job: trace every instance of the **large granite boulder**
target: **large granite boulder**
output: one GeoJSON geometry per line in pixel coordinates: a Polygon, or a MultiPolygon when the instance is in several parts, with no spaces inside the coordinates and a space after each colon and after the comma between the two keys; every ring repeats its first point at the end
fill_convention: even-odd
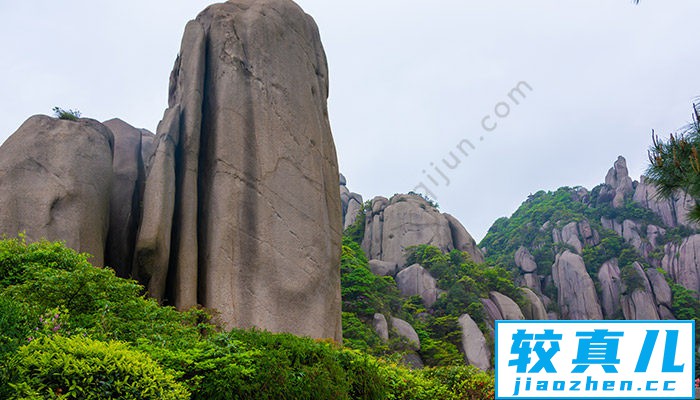
{"type": "Polygon", "coordinates": [[[612,203],[613,207],[618,208],[623,207],[625,199],[632,196],[634,192],[633,182],[630,177],[625,158],[620,155],[612,167],[608,172],[605,179],[606,188],[610,188],[614,192],[612,203]]]}
{"type": "Polygon", "coordinates": [[[388,342],[389,338],[389,330],[387,321],[384,315],[380,313],[375,313],[373,317],[372,325],[374,330],[377,334],[382,340],[384,342],[388,342]]]}
{"type": "Polygon", "coordinates": [[[383,197],[375,197],[372,202],[372,209],[366,216],[365,233],[362,246],[369,258],[397,263],[400,267],[406,264],[406,258],[405,249],[410,246],[425,244],[437,247],[444,251],[449,251],[456,249],[468,252],[474,261],[483,262],[483,255],[477,247],[475,242],[460,223],[453,217],[441,213],[423,198],[417,195],[402,195],[394,195],[390,200],[383,197]]]}
{"type": "Polygon", "coordinates": [[[397,264],[394,262],[385,261],[377,260],[369,260],[369,267],[372,272],[376,275],[381,276],[395,276],[397,269],[397,264]]]}
{"type": "Polygon", "coordinates": [[[700,292],[700,235],[695,234],[683,240],[681,244],[671,243],[665,245],[664,252],[664,256],[661,263],[662,268],[666,271],[674,282],[683,286],[688,289],[696,292],[700,292]]]}
{"type": "Polygon", "coordinates": [[[532,273],[537,271],[537,265],[535,259],[525,247],[521,246],[515,253],[514,257],[516,266],[520,268],[522,272],[527,273],[532,273]]]}
{"type": "Polygon", "coordinates": [[[132,272],[132,266],[139,221],[141,216],[141,198],[145,181],[146,166],[143,158],[144,152],[143,145],[144,137],[152,138],[153,134],[143,129],[138,129],[121,120],[115,118],[102,123],[110,129],[114,136],[113,179],[110,201],[110,214],[109,229],[105,252],[105,264],[113,268],[119,277],[130,277],[132,272]]]}
{"type": "Polygon", "coordinates": [[[601,291],[600,297],[603,314],[608,319],[615,318],[621,309],[620,301],[621,291],[621,279],[617,259],[612,259],[603,263],[599,270],[598,275],[601,291]]]}
{"type": "Polygon", "coordinates": [[[399,272],[396,276],[396,284],[402,295],[408,297],[416,295],[421,297],[424,305],[429,308],[437,301],[439,292],[437,286],[437,281],[432,275],[419,264],[413,264],[413,265],[399,272]]]}
{"type": "Polygon", "coordinates": [[[399,318],[391,317],[390,322],[392,330],[400,337],[406,339],[410,347],[414,350],[418,351],[421,347],[419,338],[414,328],[407,322],[399,318]]]}
{"type": "Polygon", "coordinates": [[[630,320],[658,320],[659,316],[657,307],[652,290],[651,286],[641,265],[637,262],[626,268],[633,268],[632,274],[637,278],[635,280],[637,287],[629,287],[624,281],[622,289],[624,294],[621,299],[621,305],[625,319],[630,320]]]}
{"type": "Polygon", "coordinates": [[[663,273],[655,269],[651,268],[646,270],[646,274],[657,304],[662,305],[668,308],[672,308],[672,291],[663,273]]]}
{"type": "Polygon", "coordinates": [[[547,320],[548,318],[546,309],[541,300],[531,289],[527,288],[520,288],[524,296],[528,303],[527,306],[522,308],[522,312],[526,320],[547,320]]]}
{"type": "Polygon", "coordinates": [[[327,114],[328,74],[326,60],[315,22],[290,0],[234,0],[210,6],[186,26],[180,52],[171,75],[169,107],[157,131],[157,146],[146,182],[143,219],[136,253],[138,276],[147,283],[149,292],[161,301],[166,297],[182,310],[198,303],[218,310],[226,327],[257,328],[341,340],[339,267],[342,220],[336,155],[327,114]]]}
{"type": "Polygon", "coordinates": [[[497,307],[504,320],[524,320],[525,318],[519,306],[510,298],[496,291],[489,292],[489,297],[497,307]]]}
{"type": "Polygon", "coordinates": [[[577,320],[598,320],[603,318],[603,316],[593,281],[587,273],[583,259],[578,255],[567,250],[556,256],[555,262],[552,268],[552,274],[554,283],[558,290],[558,302],[560,309],[562,319],[577,320]]]}
{"type": "Polygon", "coordinates": [[[100,122],[89,119],[80,119],[76,121],[62,120],[40,115],[29,117],[0,147],[0,229],[0,233],[11,237],[25,231],[27,240],[34,241],[43,238],[54,241],[64,241],[69,248],[92,254],[92,264],[104,266],[105,243],[107,239],[110,216],[110,194],[113,178],[113,160],[114,140],[112,132],[100,122]]]}
{"type": "Polygon", "coordinates": [[[363,200],[361,194],[350,192],[346,185],[347,185],[347,180],[344,175],[340,174],[340,194],[342,209],[343,229],[346,229],[355,223],[359,213],[363,207],[363,200]]]}
{"type": "Polygon", "coordinates": [[[658,189],[645,176],[641,176],[633,196],[633,201],[650,210],[659,215],[665,226],[672,228],[681,225],[698,228],[698,225],[688,219],[688,215],[694,206],[694,201],[692,197],[683,192],[676,192],[669,198],[665,198],[659,195],[658,189]]]}
{"type": "Polygon", "coordinates": [[[490,348],[483,334],[480,330],[478,326],[468,314],[464,314],[457,320],[462,332],[462,350],[466,363],[485,371],[491,369],[491,353],[490,348]]]}

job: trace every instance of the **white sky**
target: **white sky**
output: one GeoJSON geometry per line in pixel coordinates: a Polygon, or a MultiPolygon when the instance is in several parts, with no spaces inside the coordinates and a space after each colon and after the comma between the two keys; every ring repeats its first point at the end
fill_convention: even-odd
{"type": "MultiPolygon", "coordinates": [[[[435,195],[443,210],[457,216],[477,239],[481,239],[495,218],[510,215],[529,194],[541,189],[580,185],[590,188],[601,182],[618,154],[626,157],[634,180],[644,170],[651,129],[665,134],[690,121],[691,101],[700,94],[700,52],[696,42],[700,3],[696,0],[644,0],[636,7],[627,0],[514,0],[368,1],[298,0],[299,4],[317,20],[328,57],[331,77],[330,114],[341,170],[348,179],[348,187],[366,198],[409,191],[423,181],[435,195]],[[485,132],[480,123],[500,101],[511,102],[510,115],[492,120],[500,125],[492,132],[485,132]],[[526,81],[534,90],[518,105],[513,105],[507,94],[519,81],[526,81]],[[461,158],[461,164],[452,171],[441,165],[451,150],[461,158]],[[467,158],[454,149],[464,138],[476,145],[467,158]],[[431,167],[431,162],[440,167],[450,181],[449,186],[431,167]],[[432,185],[423,170],[434,177],[440,186],[432,185]]],[[[168,79],[185,24],[210,2],[197,0],[99,1],[77,0],[0,0],[0,94],[0,142],[32,114],[50,114],[53,106],[77,109],[85,116],[101,120],[118,117],[136,126],[154,130],[167,104],[168,79]]]]}

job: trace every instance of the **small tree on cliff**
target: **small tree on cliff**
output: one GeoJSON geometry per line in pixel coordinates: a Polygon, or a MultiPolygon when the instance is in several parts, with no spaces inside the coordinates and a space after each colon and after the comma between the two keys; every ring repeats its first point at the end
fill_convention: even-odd
{"type": "Polygon", "coordinates": [[[669,198],[680,190],[684,191],[696,201],[689,215],[689,219],[700,223],[700,160],[699,156],[700,148],[700,107],[694,104],[693,109],[693,122],[675,135],[671,134],[667,141],[662,140],[652,131],[652,145],[648,152],[650,164],[645,174],[657,185],[661,197],[669,198]]]}

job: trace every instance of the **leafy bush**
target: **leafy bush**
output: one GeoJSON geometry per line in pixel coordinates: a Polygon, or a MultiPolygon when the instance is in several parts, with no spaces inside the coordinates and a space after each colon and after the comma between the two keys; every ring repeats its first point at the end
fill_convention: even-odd
{"type": "Polygon", "coordinates": [[[59,107],[54,107],[53,110],[55,117],[64,120],[76,121],[80,118],[81,114],[81,112],[77,110],[73,110],[71,109],[65,110],[59,107]]]}
{"type": "Polygon", "coordinates": [[[43,338],[35,340],[19,349],[9,362],[7,384],[10,388],[10,395],[14,398],[69,398],[92,399],[116,398],[125,399],[189,399],[189,394],[185,387],[175,381],[173,376],[165,372],[147,355],[130,349],[126,344],[115,342],[104,343],[89,338],[56,336],[51,338],[43,338]]]}

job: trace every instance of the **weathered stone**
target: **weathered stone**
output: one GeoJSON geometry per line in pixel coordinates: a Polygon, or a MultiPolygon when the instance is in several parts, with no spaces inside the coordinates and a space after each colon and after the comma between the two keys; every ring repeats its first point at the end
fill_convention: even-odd
{"type": "Polygon", "coordinates": [[[421,297],[424,305],[429,308],[437,301],[438,292],[436,279],[432,277],[430,273],[418,264],[415,264],[403,270],[396,275],[396,284],[402,295],[408,297],[416,295],[421,297]]]}
{"type": "Polygon", "coordinates": [[[698,228],[698,225],[688,219],[688,214],[694,206],[694,201],[692,197],[681,191],[674,193],[669,199],[660,196],[656,187],[644,176],[642,176],[633,196],[633,201],[650,210],[660,216],[664,224],[668,227],[675,227],[681,225],[698,228]]]}
{"type": "Polygon", "coordinates": [[[476,242],[466,229],[456,218],[449,214],[445,213],[442,215],[447,219],[452,237],[453,247],[458,250],[466,252],[470,255],[473,261],[477,263],[484,263],[484,256],[478,247],[476,242]]]}
{"type": "Polygon", "coordinates": [[[576,222],[571,222],[563,227],[561,230],[561,234],[559,242],[564,243],[570,245],[575,249],[578,254],[582,254],[582,244],[580,238],[579,240],[578,223],[576,222]]]}
{"type": "Polygon", "coordinates": [[[402,364],[411,369],[420,369],[424,368],[424,363],[420,355],[414,352],[409,352],[402,354],[401,358],[402,364]]]}
{"type": "Polygon", "coordinates": [[[483,334],[477,325],[468,314],[463,314],[458,320],[462,333],[462,342],[461,344],[466,363],[485,371],[491,369],[491,351],[483,334]]]}
{"type": "Polygon", "coordinates": [[[639,233],[641,227],[633,221],[629,220],[624,220],[622,224],[622,236],[625,241],[634,247],[643,254],[642,238],[639,233]]]}
{"type": "Polygon", "coordinates": [[[47,116],[38,115],[29,118],[0,147],[0,233],[11,237],[25,231],[27,240],[34,241],[43,238],[54,241],[64,241],[67,246],[81,252],[91,253],[94,265],[104,266],[105,243],[108,235],[110,194],[113,177],[112,167],[114,139],[111,131],[99,122],[88,119],[73,121],[55,119],[47,116]]]}
{"type": "Polygon", "coordinates": [[[672,312],[669,308],[664,305],[659,305],[658,308],[659,319],[664,320],[674,320],[676,319],[672,312]]]}
{"type": "MultiPolygon", "coordinates": [[[[328,79],[326,61],[315,22],[290,0],[231,0],[208,8],[186,26],[180,53],[171,76],[169,107],[165,120],[179,118],[179,124],[167,124],[158,130],[158,149],[148,176],[144,198],[144,214],[150,197],[153,204],[175,205],[161,212],[150,223],[172,226],[172,237],[149,243],[147,234],[141,243],[139,270],[150,274],[149,291],[161,300],[167,289],[169,299],[181,309],[199,303],[218,310],[226,327],[254,328],[341,340],[339,266],[342,223],[337,161],[327,114],[328,79]],[[171,256],[149,263],[148,251],[159,253],[169,245],[171,256]],[[176,154],[174,165],[168,165],[168,158],[176,154]]],[[[141,229],[163,232],[144,225],[141,229]]]]}
{"type": "Polygon", "coordinates": [[[157,129],[159,133],[156,139],[155,152],[151,158],[149,171],[146,180],[143,198],[142,217],[137,237],[133,275],[137,279],[145,286],[149,294],[157,299],[164,299],[169,266],[175,192],[175,149],[177,145],[177,136],[172,133],[178,129],[180,122],[180,111],[178,106],[167,110],[157,129]]]}
{"type": "Polygon", "coordinates": [[[622,296],[621,303],[623,314],[627,320],[659,320],[658,311],[651,287],[642,266],[637,261],[631,265],[635,273],[641,282],[641,287],[632,289],[627,287],[623,284],[623,291],[628,293],[622,296]]]}
{"type": "Polygon", "coordinates": [[[598,300],[593,282],[587,272],[582,257],[567,250],[562,253],[557,255],[555,262],[552,268],[552,274],[555,286],[558,288],[558,303],[560,307],[561,315],[562,319],[579,320],[598,320],[604,318],[598,300]]]}
{"type": "Polygon", "coordinates": [[[380,313],[375,313],[373,317],[373,327],[378,336],[385,342],[388,342],[389,338],[389,333],[388,324],[386,319],[384,315],[380,313]]]}
{"type": "Polygon", "coordinates": [[[664,275],[656,269],[651,268],[646,270],[646,273],[657,304],[667,306],[665,307],[672,308],[672,291],[664,275]]]}
{"type": "Polygon", "coordinates": [[[425,244],[431,245],[439,248],[443,251],[450,251],[456,248],[468,252],[476,262],[483,262],[483,255],[471,237],[462,226],[453,218],[442,214],[424,199],[416,195],[395,195],[389,200],[382,197],[375,197],[372,202],[372,210],[366,217],[365,232],[362,247],[370,259],[375,259],[394,262],[401,266],[405,265],[406,261],[405,249],[410,246],[425,244]]]}
{"type": "Polygon", "coordinates": [[[344,229],[346,229],[354,224],[357,220],[358,214],[362,209],[362,203],[351,197],[348,202],[346,213],[344,216],[344,229]]]}
{"type": "Polygon", "coordinates": [[[537,265],[534,258],[530,253],[525,247],[521,246],[515,253],[514,257],[516,266],[518,266],[523,272],[528,273],[532,273],[537,271],[537,265]]]}
{"type": "Polygon", "coordinates": [[[527,273],[522,275],[521,280],[521,285],[532,289],[535,293],[540,294],[541,292],[541,287],[540,278],[535,274],[527,273]]]}
{"type": "Polygon", "coordinates": [[[589,246],[597,246],[600,242],[600,236],[598,231],[592,228],[588,220],[584,219],[578,223],[578,228],[579,234],[583,241],[583,244],[589,246]]]}
{"type": "Polygon", "coordinates": [[[700,235],[692,235],[684,240],[680,245],[674,243],[670,243],[665,246],[664,256],[662,260],[662,267],[669,275],[674,282],[683,286],[688,289],[696,292],[700,292],[700,235]]]}
{"type": "Polygon", "coordinates": [[[370,270],[376,275],[381,276],[392,276],[396,274],[397,270],[397,264],[393,262],[377,260],[369,260],[369,266],[370,270]]]}
{"type": "Polygon", "coordinates": [[[521,288],[525,298],[529,304],[522,309],[523,314],[526,320],[546,320],[548,319],[546,310],[542,302],[538,296],[534,292],[528,288],[521,288]]]}
{"type": "Polygon", "coordinates": [[[391,317],[390,319],[392,331],[393,329],[397,335],[406,339],[411,347],[416,351],[420,350],[420,340],[414,328],[407,322],[399,318],[391,317]]]}
{"type": "Polygon", "coordinates": [[[496,291],[489,292],[490,299],[494,302],[503,318],[503,319],[508,320],[524,320],[525,318],[521,310],[517,304],[513,300],[506,296],[496,291]]]}
{"type": "Polygon", "coordinates": [[[119,277],[131,277],[132,268],[138,224],[140,220],[140,209],[141,197],[145,180],[145,166],[142,156],[142,138],[146,135],[140,130],[119,119],[112,119],[102,123],[111,130],[114,136],[113,179],[110,201],[110,214],[109,229],[105,252],[105,264],[113,268],[119,277]]]}
{"type": "Polygon", "coordinates": [[[487,324],[492,328],[495,326],[494,322],[498,320],[503,320],[504,318],[495,302],[490,299],[479,299],[484,307],[485,313],[485,319],[487,324]]]}
{"type": "Polygon", "coordinates": [[[649,242],[654,248],[659,246],[659,239],[666,234],[666,230],[662,228],[651,224],[647,226],[646,238],[649,242]]]}
{"type": "Polygon", "coordinates": [[[600,268],[598,274],[598,279],[600,283],[601,291],[601,304],[603,313],[606,318],[610,319],[614,318],[621,309],[620,303],[621,285],[620,271],[618,265],[617,259],[612,259],[605,262],[600,268]]]}
{"type": "Polygon", "coordinates": [[[625,157],[619,156],[614,165],[608,172],[605,179],[605,184],[611,187],[615,193],[613,201],[613,207],[618,208],[624,205],[625,198],[631,196],[634,192],[633,183],[631,179],[626,164],[625,157]]]}

